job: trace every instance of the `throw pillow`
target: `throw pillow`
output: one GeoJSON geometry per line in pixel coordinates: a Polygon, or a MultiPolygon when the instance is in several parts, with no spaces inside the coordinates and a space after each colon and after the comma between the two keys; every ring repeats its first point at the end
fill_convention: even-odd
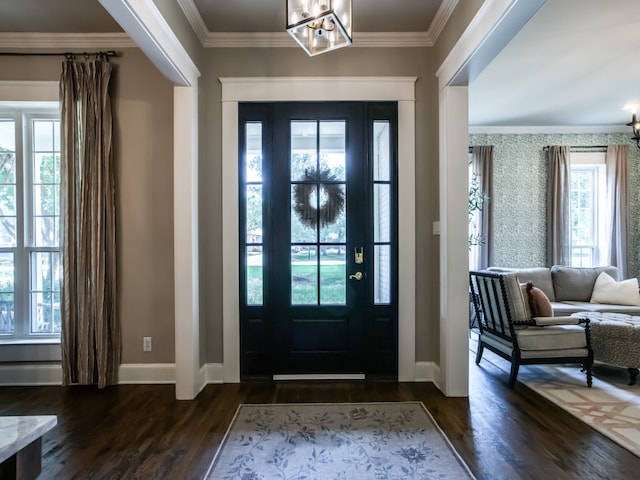
{"type": "Polygon", "coordinates": [[[549,299],[545,293],[540,289],[534,286],[533,282],[527,282],[526,289],[531,317],[553,317],[553,310],[549,299]]]}
{"type": "Polygon", "coordinates": [[[632,278],[618,282],[605,272],[601,272],[597,278],[594,286],[590,302],[593,303],[623,305],[640,306],[640,298],[639,287],[637,278],[632,278]]]}

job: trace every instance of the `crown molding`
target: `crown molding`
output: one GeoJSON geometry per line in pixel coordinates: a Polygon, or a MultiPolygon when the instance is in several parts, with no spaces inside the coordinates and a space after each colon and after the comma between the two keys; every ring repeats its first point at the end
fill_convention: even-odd
{"type": "Polygon", "coordinates": [[[589,134],[612,133],[627,133],[631,134],[630,128],[617,125],[581,125],[574,126],[560,125],[538,126],[516,125],[510,126],[500,125],[492,126],[488,125],[482,126],[475,126],[469,125],[469,134],[589,134]]]}
{"type": "Polygon", "coordinates": [[[94,49],[104,49],[127,48],[137,47],[126,33],[50,33],[28,32],[0,32],[0,48],[21,49],[19,50],[39,48],[47,49],[56,48],[77,48],[85,50],[94,49]]]}
{"type": "Polygon", "coordinates": [[[202,45],[206,47],[207,39],[209,33],[208,29],[202,17],[193,0],[177,0],[177,2],[202,45]]]}
{"type": "MultiPolygon", "coordinates": [[[[263,47],[278,48],[299,47],[286,32],[209,32],[193,0],[177,0],[179,5],[188,21],[199,39],[204,48],[256,48],[263,47]]],[[[434,18],[426,32],[354,32],[352,47],[398,48],[407,47],[429,47],[433,46],[454,10],[459,0],[443,0],[434,18]]]]}
{"type": "Polygon", "coordinates": [[[431,43],[430,46],[434,45],[437,39],[448,21],[459,1],[460,0],[443,0],[426,33],[427,37],[431,43]]]}
{"type": "MultiPolygon", "coordinates": [[[[209,32],[203,45],[206,48],[289,48],[299,48],[298,44],[285,32],[209,32]]],[[[426,32],[384,32],[378,33],[358,32],[354,35],[352,47],[370,47],[383,48],[412,47],[429,47],[433,45],[429,40],[426,32]]]]}

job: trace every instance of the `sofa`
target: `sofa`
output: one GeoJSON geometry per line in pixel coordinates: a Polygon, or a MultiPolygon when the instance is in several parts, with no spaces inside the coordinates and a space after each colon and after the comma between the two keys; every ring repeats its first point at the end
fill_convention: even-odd
{"type": "MultiPolygon", "coordinates": [[[[616,281],[620,281],[618,268],[613,266],[582,268],[555,265],[550,268],[543,267],[521,268],[489,267],[487,271],[500,272],[516,272],[519,282],[523,284],[529,282],[541,290],[549,298],[554,316],[564,316],[579,312],[604,312],[619,313],[631,315],[640,315],[640,302],[633,299],[630,303],[636,304],[624,304],[619,301],[615,303],[592,303],[593,288],[601,273],[605,273],[616,281]]],[[[636,288],[635,292],[640,300],[640,298],[636,288]]],[[[637,279],[633,279],[637,283],[637,279]]]]}

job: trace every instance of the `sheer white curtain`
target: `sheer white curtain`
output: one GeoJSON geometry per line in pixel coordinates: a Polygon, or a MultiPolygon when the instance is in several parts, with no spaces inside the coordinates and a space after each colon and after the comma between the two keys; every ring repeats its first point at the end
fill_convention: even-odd
{"type": "Polygon", "coordinates": [[[617,266],[620,272],[621,278],[627,278],[628,270],[628,257],[627,253],[628,243],[628,174],[629,145],[608,145],[605,162],[606,166],[607,188],[607,207],[610,217],[609,227],[610,231],[608,246],[607,260],[610,265],[617,266]]]}
{"type": "Polygon", "coordinates": [[[548,146],[548,179],[547,202],[547,262],[548,266],[557,265],[570,265],[571,259],[571,220],[570,197],[570,146],[548,146]]]}
{"type": "Polygon", "coordinates": [[[490,145],[488,146],[475,146],[471,147],[471,175],[475,175],[481,195],[487,200],[483,202],[482,209],[475,212],[475,221],[477,228],[476,230],[482,240],[479,244],[471,246],[469,251],[470,261],[470,270],[478,270],[487,268],[493,264],[493,248],[492,244],[493,230],[493,223],[492,204],[491,200],[493,193],[493,158],[494,146],[490,145]]]}

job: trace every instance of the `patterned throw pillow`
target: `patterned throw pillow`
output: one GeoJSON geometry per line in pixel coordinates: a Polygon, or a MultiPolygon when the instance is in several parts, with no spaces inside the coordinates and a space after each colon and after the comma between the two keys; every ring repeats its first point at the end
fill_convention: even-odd
{"type": "Polygon", "coordinates": [[[527,297],[530,311],[532,317],[553,317],[553,310],[549,299],[545,293],[540,289],[534,286],[533,282],[527,282],[526,287],[527,297]]]}

